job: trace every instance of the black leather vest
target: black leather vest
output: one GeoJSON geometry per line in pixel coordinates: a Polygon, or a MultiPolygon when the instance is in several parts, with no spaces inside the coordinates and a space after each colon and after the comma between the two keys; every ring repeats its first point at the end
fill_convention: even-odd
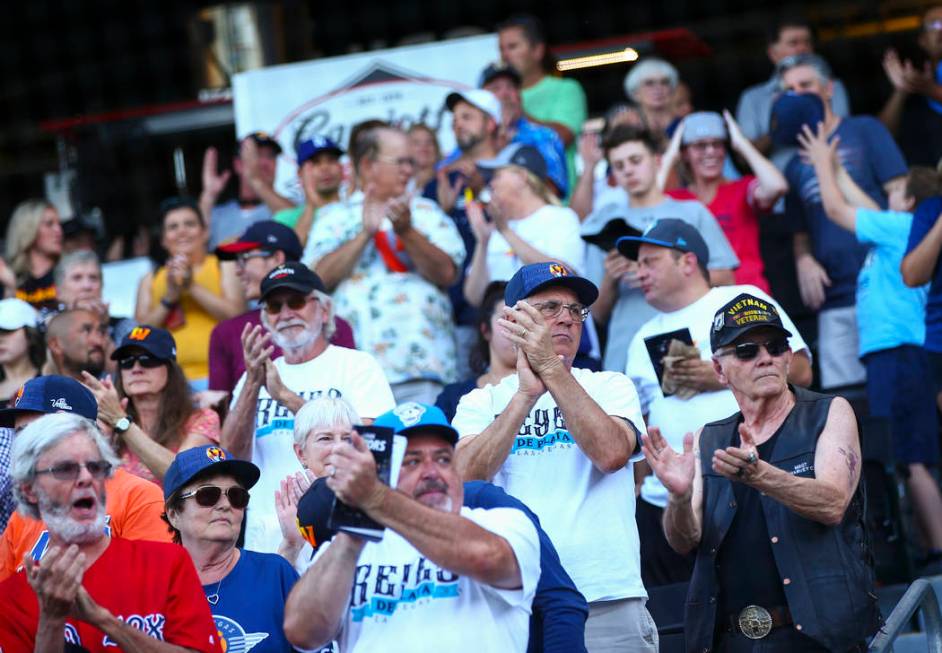
{"type": "MultiPolygon", "coordinates": [[[[796,629],[833,651],[845,650],[872,634],[879,625],[879,611],[873,589],[873,572],[864,525],[864,496],[859,485],[840,525],[832,527],[801,517],[767,495],[761,498],[774,558],[796,629]]],[[[727,446],[741,418],[741,412],[728,418],[706,425],[700,437],[700,462],[703,475],[703,513],[702,534],[685,609],[686,651],[701,653],[712,649],[716,619],[727,615],[716,615],[717,580],[715,558],[737,510],[731,482],[713,471],[711,460],[715,450],[727,446]]],[[[792,387],[797,402],[783,424],[769,463],[798,477],[814,478],[815,444],[826,423],[832,397],[792,387]]],[[[743,560],[741,573],[749,573],[749,560],[743,560]]]]}

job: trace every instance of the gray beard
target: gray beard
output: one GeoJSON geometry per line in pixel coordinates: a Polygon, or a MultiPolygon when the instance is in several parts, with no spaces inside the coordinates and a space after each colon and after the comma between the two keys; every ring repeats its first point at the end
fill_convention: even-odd
{"type": "Polygon", "coordinates": [[[39,493],[39,512],[50,534],[68,544],[85,544],[97,541],[103,536],[107,520],[103,502],[104,495],[98,505],[98,514],[94,522],[87,524],[78,523],[67,515],[70,507],[53,503],[45,494],[39,493]]]}

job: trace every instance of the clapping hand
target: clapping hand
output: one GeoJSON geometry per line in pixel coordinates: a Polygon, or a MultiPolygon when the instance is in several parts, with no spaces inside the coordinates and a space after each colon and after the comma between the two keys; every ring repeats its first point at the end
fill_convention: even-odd
{"type": "Polygon", "coordinates": [[[690,433],[685,434],[683,444],[683,452],[679,453],[674,450],[662,435],[658,427],[651,426],[647,430],[647,435],[642,435],[642,453],[655,475],[672,495],[683,498],[689,498],[692,494],[693,485],[697,461],[693,446],[694,435],[690,433]]]}
{"type": "Polygon", "coordinates": [[[246,383],[259,387],[266,382],[266,364],[275,348],[269,344],[271,337],[260,325],[253,325],[247,324],[242,328],[241,339],[246,372],[246,383]]]}
{"type": "Polygon", "coordinates": [[[231,170],[225,170],[219,174],[218,169],[218,151],[213,147],[208,147],[204,153],[202,173],[202,178],[203,192],[213,197],[214,200],[222,192],[230,178],[231,174],[231,170]]]}
{"type": "Polygon", "coordinates": [[[729,479],[748,483],[758,477],[761,473],[760,460],[752,431],[742,422],[738,428],[741,441],[739,447],[728,447],[724,449],[717,449],[714,453],[712,461],[712,467],[715,472],[729,479]]]}

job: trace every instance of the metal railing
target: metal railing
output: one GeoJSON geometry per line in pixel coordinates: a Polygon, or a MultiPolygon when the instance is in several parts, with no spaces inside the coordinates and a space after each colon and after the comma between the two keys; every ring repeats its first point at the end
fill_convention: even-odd
{"type": "Polygon", "coordinates": [[[914,581],[907,590],[889,616],[884,625],[873,639],[868,649],[869,653],[882,653],[891,651],[894,642],[901,632],[908,628],[913,616],[917,610],[922,610],[929,653],[942,653],[942,615],[937,597],[931,583],[923,577],[914,581]]]}

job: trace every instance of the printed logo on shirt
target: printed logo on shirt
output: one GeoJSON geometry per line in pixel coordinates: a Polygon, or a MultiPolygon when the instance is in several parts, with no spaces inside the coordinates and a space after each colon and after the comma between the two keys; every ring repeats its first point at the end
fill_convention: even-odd
{"type": "Polygon", "coordinates": [[[438,600],[458,598],[460,576],[438,567],[423,557],[419,557],[416,563],[403,564],[401,571],[399,565],[377,565],[367,564],[357,566],[351,598],[351,618],[355,623],[368,619],[384,622],[398,610],[408,610],[438,600]]]}
{"type": "Polygon", "coordinates": [[[70,623],[66,623],[64,627],[64,638],[65,642],[78,646],[81,646],[81,639],[75,626],[70,623]]]}
{"type": "Polygon", "coordinates": [[[558,407],[554,407],[551,411],[547,409],[537,409],[530,413],[523,423],[514,440],[511,454],[524,455],[537,455],[544,452],[557,450],[561,448],[571,448],[576,442],[567,430],[564,416],[558,407]]]}
{"type": "MultiPolygon", "coordinates": [[[[161,613],[151,613],[143,616],[135,614],[126,616],[122,615],[116,615],[117,619],[147,635],[147,636],[160,641],[164,641],[164,636],[163,631],[166,621],[166,617],[161,613]]],[[[102,647],[117,647],[118,645],[106,634],[102,640],[102,647]]]]}
{"type": "Polygon", "coordinates": [[[214,620],[220,640],[221,649],[226,653],[247,653],[264,640],[269,637],[269,633],[260,632],[252,633],[246,633],[245,629],[237,622],[227,617],[220,615],[213,615],[214,620]]]}
{"type": "MultiPolygon", "coordinates": [[[[49,534],[47,530],[43,530],[37,538],[36,542],[30,549],[29,555],[34,561],[39,562],[48,549],[49,543],[49,534]]],[[[112,534],[112,530],[110,527],[111,516],[106,514],[104,532],[109,538],[112,534]]],[[[18,571],[23,568],[21,563],[17,568],[18,571]]]]}
{"type": "MultiPolygon", "coordinates": [[[[256,437],[262,437],[279,430],[293,430],[294,422],[294,414],[271,397],[260,397],[257,402],[256,415],[256,437]]],[[[326,390],[302,391],[297,394],[306,402],[325,395],[332,398],[339,398],[343,396],[341,390],[331,387],[326,390]]]]}

